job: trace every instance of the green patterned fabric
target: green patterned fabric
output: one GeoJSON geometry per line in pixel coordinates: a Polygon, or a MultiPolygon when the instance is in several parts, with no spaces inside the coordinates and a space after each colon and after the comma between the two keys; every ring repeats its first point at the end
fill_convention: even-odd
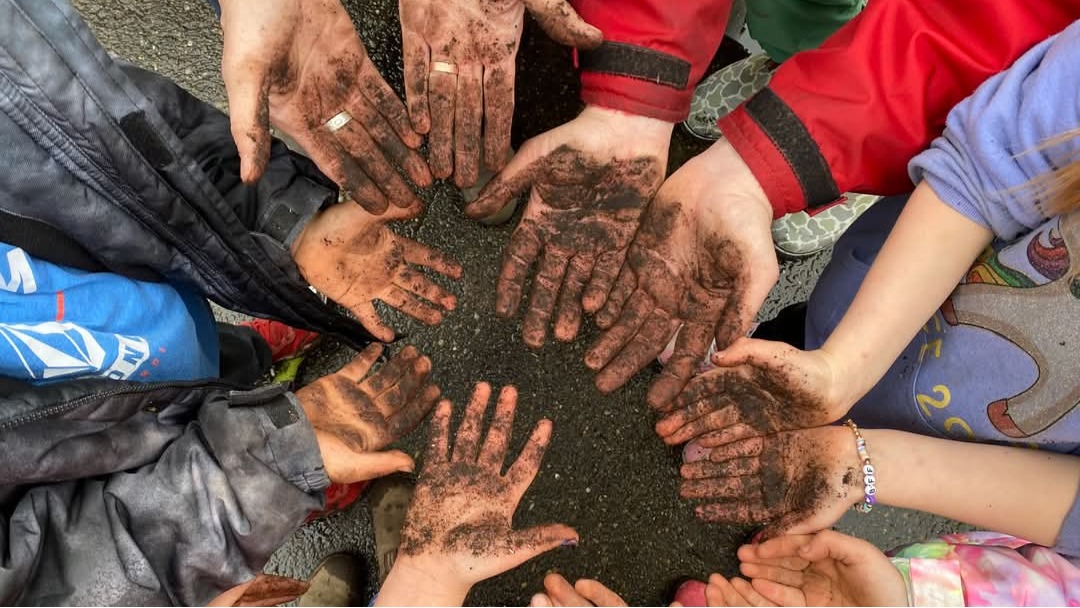
{"type": "Polygon", "coordinates": [[[866,5],[866,0],[753,0],[747,3],[746,23],[751,37],[758,42],[772,60],[780,63],[799,51],[816,48],[838,29],[860,13],[866,5]]]}

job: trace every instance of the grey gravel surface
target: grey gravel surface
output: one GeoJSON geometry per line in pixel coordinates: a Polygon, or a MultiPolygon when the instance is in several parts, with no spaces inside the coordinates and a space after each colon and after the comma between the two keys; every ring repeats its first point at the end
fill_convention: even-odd
{"type": "MultiPolygon", "coordinates": [[[[520,321],[504,322],[493,317],[493,294],[500,253],[512,226],[484,227],[462,217],[460,195],[454,187],[442,183],[422,193],[429,207],[425,217],[401,227],[402,232],[454,255],[465,267],[465,278],[453,287],[461,305],[439,327],[425,327],[391,313],[392,324],[435,362],[435,378],[455,404],[464,404],[476,380],[517,385],[522,398],[512,450],[520,447],[529,429],[527,423],[547,416],[555,422],[555,436],[537,480],[524,498],[515,523],[524,526],[557,520],[575,526],[583,538],[579,548],[557,550],[507,574],[477,586],[468,602],[481,605],[521,605],[539,588],[544,573],[555,569],[570,577],[592,577],[606,582],[633,604],[659,604],[672,582],[683,576],[705,577],[712,571],[735,574],[734,548],[747,537],[750,530],[699,523],[676,494],[678,455],[658,442],[651,429],[653,417],[643,402],[651,371],[642,374],[621,391],[606,397],[596,391],[581,358],[596,331],[588,327],[576,343],[529,351],[520,338],[520,321]]],[[[202,0],[74,0],[107,48],[118,56],[171,77],[207,101],[226,107],[220,73],[220,34],[211,11],[202,0]]],[[[520,56],[515,145],[572,117],[578,110],[576,79],[570,68],[569,54],[528,27],[520,56]]],[[[267,570],[305,578],[328,553],[345,550],[371,560],[373,545],[369,516],[363,502],[346,512],[302,528],[272,559],[267,570]]],[[[345,1],[377,66],[401,92],[400,34],[396,21],[396,3],[386,0],[345,1]]],[[[951,529],[955,524],[924,514],[882,508],[867,516],[845,517],[839,527],[886,548],[951,529]]],[[[781,279],[761,314],[767,319],[784,305],[806,299],[828,257],[827,252],[805,260],[784,263],[781,279]]],[[[308,380],[338,369],[353,353],[329,343],[310,357],[303,376],[308,380]]],[[[671,158],[674,166],[701,149],[701,144],[678,131],[671,158]]],[[[423,429],[402,444],[415,453],[427,429],[423,429]]],[[[717,64],[740,57],[741,48],[723,49],[717,64]]]]}

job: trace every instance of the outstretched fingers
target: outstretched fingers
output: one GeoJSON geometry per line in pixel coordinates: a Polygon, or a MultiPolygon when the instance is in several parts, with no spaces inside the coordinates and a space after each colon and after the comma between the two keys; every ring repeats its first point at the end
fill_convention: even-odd
{"type": "Polygon", "coordinates": [[[500,274],[496,288],[496,315],[503,319],[514,317],[520,304],[525,283],[532,265],[539,255],[541,243],[530,223],[523,222],[515,230],[504,252],[500,274]]]}
{"type": "Polygon", "coordinates": [[[694,375],[700,364],[705,358],[712,335],[712,327],[706,324],[690,322],[684,325],[679,331],[673,352],[660,374],[653,383],[647,395],[647,403],[653,410],[666,411],[671,409],[672,403],[694,375]]]}
{"type": "Polygon", "coordinates": [[[477,460],[484,417],[491,395],[491,385],[485,382],[480,382],[476,386],[466,411],[464,419],[459,428],[453,445],[452,461],[457,462],[472,463],[477,460]]]}
{"type": "Polygon", "coordinates": [[[381,355],[383,351],[383,344],[372,343],[347,364],[339,370],[338,374],[348,379],[353,382],[361,382],[381,355]]]}
{"type": "Polygon", "coordinates": [[[534,349],[541,348],[546,341],[547,328],[552,317],[560,289],[570,261],[568,253],[549,246],[544,250],[533,285],[529,306],[523,322],[523,339],[527,346],[534,349]]]}
{"type": "Polygon", "coordinates": [[[480,452],[479,461],[483,466],[493,469],[496,473],[501,474],[509,441],[512,431],[518,396],[517,390],[512,386],[504,386],[500,393],[494,416],[491,423],[486,439],[480,452]]]}
{"type": "Polygon", "coordinates": [[[452,404],[449,400],[443,399],[437,405],[430,424],[430,433],[425,456],[425,465],[430,466],[434,464],[446,462],[450,460],[449,445],[450,423],[452,412],[452,404]]]}

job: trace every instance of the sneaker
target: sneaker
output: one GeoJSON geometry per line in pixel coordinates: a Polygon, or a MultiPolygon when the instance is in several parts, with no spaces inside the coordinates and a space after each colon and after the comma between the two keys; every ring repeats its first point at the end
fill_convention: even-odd
{"type": "Polygon", "coordinates": [[[239,324],[255,330],[266,342],[270,348],[273,362],[276,363],[282,360],[298,356],[310,349],[319,338],[320,334],[310,331],[292,327],[278,321],[266,319],[255,319],[239,324]]]}
{"type": "Polygon", "coordinates": [[[374,484],[368,501],[371,511],[374,530],[379,573],[379,586],[385,581],[395,561],[401,542],[402,531],[405,521],[405,517],[414,487],[410,477],[398,474],[382,478],[374,484]]]}
{"type": "Polygon", "coordinates": [[[722,135],[716,123],[723,116],[728,114],[744,101],[765,87],[778,65],[762,53],[735,62],[706,77],[696,88],[692,97],[690,113],[684,124],[688,131],[697,137],[711,141],[718,140],[722,135]]]}
{"type": "Polygon", "coordinates": [[[366,569],[362,560],[349,553],[336,553],[330,555],[320,563],[310,578],[308,591],[299,597],[298,606],[370,606],[370,598],[366,597],[365,589],[366,569]]]}
{"type": "Polygon", "coordinates": [[[789,214],[774,221],[772,225],[772,236],[776,250],[784,257],[792,259],[803,258],[832,247],[840,237],[855,221],[864,212],[881,197],[873,195],[848,193],[839,201],[827,207],[789,214]]]}

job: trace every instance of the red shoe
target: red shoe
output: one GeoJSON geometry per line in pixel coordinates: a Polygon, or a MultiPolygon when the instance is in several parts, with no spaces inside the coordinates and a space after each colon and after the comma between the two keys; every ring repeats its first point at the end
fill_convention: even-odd
{"type": "Polygon", "coordinates": [[[270,348],[272,356],[272,361],[276,363],[284,359],[295,357],[302,354],[312,346],[320,337],[318,333],[292,327],[277,321],[265,319],[257,319],[239,324],[254,329],[266,342],[270,348]]]}

